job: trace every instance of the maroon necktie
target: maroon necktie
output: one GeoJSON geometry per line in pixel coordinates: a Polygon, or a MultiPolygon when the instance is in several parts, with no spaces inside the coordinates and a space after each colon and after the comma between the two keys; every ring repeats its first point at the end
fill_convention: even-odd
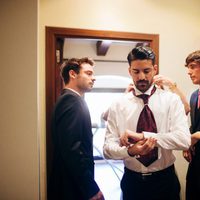
{"type": "MultiPolygon", "coordinates": [[[[156,88],[155,85],[154,88],[152,90],[150,95],[144,94],[143,94],[136,96],[142,99],[144,103],[144,107],[140,114],[137,125],[137,130],[135,130],[139,133],[142,133],[142,131],[145,131],[157,133],[157,128],[156,123],[154,117],[154,116],[148,105],[148,101],[151,95],[155,92],[156,88]]],[[[143,165],[147,167],[148,166],[154,162],[154,161],[158,159],[158,149],[156,146],[152,151],[145,155],[143,155],[137,158],[143,165]]]]}

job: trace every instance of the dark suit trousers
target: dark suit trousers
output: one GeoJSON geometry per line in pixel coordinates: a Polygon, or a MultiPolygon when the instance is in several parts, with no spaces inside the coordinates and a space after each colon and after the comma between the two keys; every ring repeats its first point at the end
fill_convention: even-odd
{"type": "Polygon", "coordinates": [[[148,174],[144,174],[146,175],[140,173],[134,172],[126,168],[121,182],[121,186],[123,194],[123,200],[180,200],[180,184],[175,172],[174,167],[175,166],[171,166],[161,171],[148,174]]]}
{"type": "Polygon", "coordinates": [[[186,189],[186,200],[200,200],[200,156],[200,152],[196,152],[197,155],[195,157],[194,156],[192,161],[189,165],[187,174],[186,189]]]}

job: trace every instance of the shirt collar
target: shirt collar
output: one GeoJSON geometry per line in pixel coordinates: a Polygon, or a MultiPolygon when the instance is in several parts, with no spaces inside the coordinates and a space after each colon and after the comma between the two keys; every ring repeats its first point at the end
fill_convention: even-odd
{"type": "Polygon", "coordinates": [[[134,84],[134,86],[135,94],[138,95],[145,94],[150,95],[152,90],[155,85],[153,83],[150,88],[144,93],[143,93],[136,88],[134,84]]]}
{"type": "Polygon", "coordinates": [[[77,91],[71,88],[66,87],[65,89],[71,90],[73,92],[79,95],[80,96],[81,96],[77,91]]]}

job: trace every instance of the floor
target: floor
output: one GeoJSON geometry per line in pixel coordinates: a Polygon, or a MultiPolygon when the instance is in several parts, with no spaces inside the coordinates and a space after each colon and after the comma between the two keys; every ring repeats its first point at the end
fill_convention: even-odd
{"type": "Polygon", "coordinates": [[[123,163],[120,161],[113,161],[107,160],[109,161],[100,160],[102,161],[95,161],[95,179],[104,195],[105,199],[106,200],[120,200],[121,195],[120,182],[121,179],[123,174],[123,163]]]}
{"type": "Polygon", "coordinates": [[[93,139],[94,145],[94,158],[98,160],[95,160],[95,179],[104,195],[105,199],[106,200],[121,200],[121,196],[120,181],[122,177],[124,168],[123,162],[118,160],[109,160],[103,159],[103,148],[105,133],[105,129],[103,128],[96,128],[92,131],[94,131],[94,135],[93,139]]]}

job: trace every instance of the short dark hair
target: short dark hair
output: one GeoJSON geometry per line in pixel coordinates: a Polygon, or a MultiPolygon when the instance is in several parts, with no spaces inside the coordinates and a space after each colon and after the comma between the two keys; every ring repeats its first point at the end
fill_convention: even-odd
{"type": "Polygon", "coordinates": [[[133,48],[129,54],[128,53],[127,59],[130,66],[131,64],[131,62],[135,60],[142,60],[146,59],[148,60],[152,60],[152,63],[154,66],[155,62],[155,54],[151,48],[149,47],[142,46],[138,46],[138,47],[133,48]]]}
{"type": "Polygon", "coordinates": [[[94,66],[94,62],[91,58],[85,57],[80,59],[76,58],[72,58],[68,60],[63,62],[63,64],[61,66],[61,76],[65,84],[69,83],[69,71],[72,70],[76,72],[78,74],[79,74],[81,67],[81,66],[83,63],[87,63],[91,65],[92,66],[94,66]]]}
{"type": "Polygon", "coordinates": [[[186,62],[185,64],[186,68],[190,63],[195,61],[196,62],[200,64],[200,50],[196,50],[198,51],[195,51],[189,54],[186,59],[185,62],[186,62]]]}

